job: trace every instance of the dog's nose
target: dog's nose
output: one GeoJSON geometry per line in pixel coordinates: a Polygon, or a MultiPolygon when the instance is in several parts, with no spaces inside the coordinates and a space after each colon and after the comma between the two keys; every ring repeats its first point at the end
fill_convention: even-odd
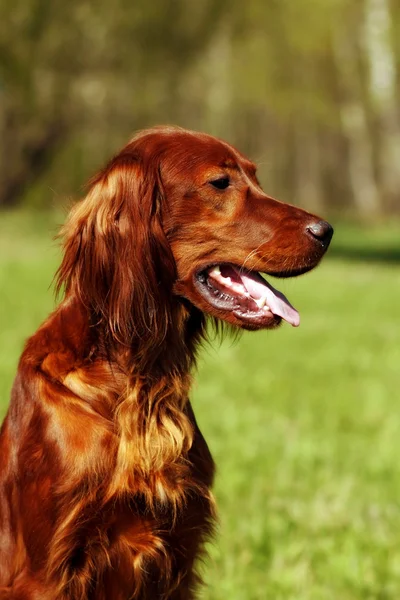
{"type": "Polygon", "coordinates": [[[313,224],[307,226],[307,230],[313,237],[321,242],[324,246],[328,246],[330,242],[333,235],[333,229],[331,225],[327,222],[323,220],[321,220],[313,224]]]}

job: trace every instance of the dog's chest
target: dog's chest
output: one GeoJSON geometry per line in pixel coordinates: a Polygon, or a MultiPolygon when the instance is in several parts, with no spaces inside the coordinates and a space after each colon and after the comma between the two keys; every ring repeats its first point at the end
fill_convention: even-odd
{"type": "Polygon", "coordinates": [[[215,468],[204,438],[196,426],[194,443],[185,461],[178,465],[171,465],[152,480],[136,486],[144,491],[110,500],[97,517],[97,530],[92,527],[87,529],[89,546],[96,550],[97,564],[90,576],[96,583],[95,600],[107,599],[120,600],[128,599],[153,600],[158,597],[169,598],[173,590],[182,587],[188,591],[185,597],[190,598],[189,591],[196,578],[193,569],[194,562],[202,551],[203,542],[212,534],[215,511],[213,497],[210,489],[215,468]]]}
{"type": "Polygon", "coordinates": [[[208,538],[212,531],[214,519],[214,507],[212,495],[193,492],[187,495],[184,504],[177,508],[166,502],[155,507],[151,515],[142,502],[136,498],[114,508],[112,521],[107,532],[108,547],[102,580],[98,586],[108,592],[105,597],[114,599],[137,598],[143,600],[165,597],[179,585],[190,585],[189,581],[183,583],[188,573],[192,573],[193,563],[201,551],[203,542],[208,538]]]}

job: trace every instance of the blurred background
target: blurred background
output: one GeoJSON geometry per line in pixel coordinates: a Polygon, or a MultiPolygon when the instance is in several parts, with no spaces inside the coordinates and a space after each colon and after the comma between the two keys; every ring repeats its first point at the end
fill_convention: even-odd
{"type": "Polygon", "coordinates": [[[160,0],[129,2],[124,0],[89,2],[82,1],[3,0],[0,7],[0,207],[10,207],[20,204],[49,207],[66,194],[76,194],[85,179],[137,129],[158,123],[175,123],[223,137],[260,162],[260,173],[270,192],[317,210],[337,209],[363,217],[400,211],[400,1],[394,0],[249,0],[245,3],[234,0],[160,0]]]}
{"type": "Polygon", "coordinates": [[[400,0],[154,0],[148,2],[64,0],[0,0],[0,417],[5,413],[18,358],[24,342],[54,305],[50,284],[60,256],[53,238],[71,199],[80,198],[85,181],[140,128],[169,122],[224,137],[259,164],[259,177],[267,193],[313,211],[332,221],[336,231],[329,254],[318,270],[282,287],[302,316],[302,324],[298,331],[284,326],[278,331],[243,335],[239,341],[205,347],[193,396],[198,420],[218,464],[216,493],[221,515],[220,530],[204,568],[205,600],[297,600],[398,599],[400,595],[400,341],[399,308],[400,276],[400,0]]]}

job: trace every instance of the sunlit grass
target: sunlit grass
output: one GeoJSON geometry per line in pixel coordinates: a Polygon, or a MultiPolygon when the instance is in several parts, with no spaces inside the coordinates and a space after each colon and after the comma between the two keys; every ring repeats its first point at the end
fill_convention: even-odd
{"type": "Polygon", "coordinates": [[[198,386],[194,394],[195,406],[203,430],[212,447],[219,469],[216,485],[221,517],[220,537],[212,553],[214,561],[208,572],[210,587],[205,597],[210,600],[280,598],[303,599],[400,598],[400,548],[398,544],[400,467],[397,457],[400,451],[400,401],[397,391],[400,385],[400,356],[398,306],[400,270],[379,265],[326,261],[317,272],[284,286],[302,314],[302,326],[297,330],[287,327],[271,333],[247,335],[235,346],[224,345],[219,352],[203,356],[198,386]]]}
{"type": "MultiPolygon", "coordinates": [[[[209,586],[203,593],[204,600],[305,600],[396,599],[400,597],[400,395],[400,321],[399,317],[400,265],[394,261],[361,261],[350,251],[351,260],[328,258],[316,271],[298,279],[278,283],[301,313],[302,323],[298,330],[285,325],[277,331],[243,335],[239,342],[205,347],[192,397],[199,424],[209,444],[218,467],[215,489],[222,522],[203,574],[209,586]]],[[[60,256],[51,238],[61,217],[0,214],[0,410],[5,411],[12,381],[23,342],[53,307],[53,298],[49,286],[60,256]]],[[[400,230],[393,227],[368,232],[352,227],[338,228],[338,247],[361,250],[359,257],[376,250],[395,255],[400,245],[400,230]]]]}

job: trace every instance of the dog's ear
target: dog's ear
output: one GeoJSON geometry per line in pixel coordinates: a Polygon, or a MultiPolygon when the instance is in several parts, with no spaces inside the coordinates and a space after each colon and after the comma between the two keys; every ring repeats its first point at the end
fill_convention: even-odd
{"type": "Polygon", "coordinates": [[[60,234],[63,238],[64,257],[57,274],[57,291],[64,287],[67,294],[76,294],[90,312],[94,322],[103,324],[110,336],[116,343],[131,346],[133,339],[140,340],[141,351],[148,354],[150,349],[163,343],[172,317],[172,288],[175,278],[175,261],[163,230],[161,211],[163,196],[162,186],[156,161],[143,160],[128,146],[92,181],[86,198],[75,206],[60,234]]]}

